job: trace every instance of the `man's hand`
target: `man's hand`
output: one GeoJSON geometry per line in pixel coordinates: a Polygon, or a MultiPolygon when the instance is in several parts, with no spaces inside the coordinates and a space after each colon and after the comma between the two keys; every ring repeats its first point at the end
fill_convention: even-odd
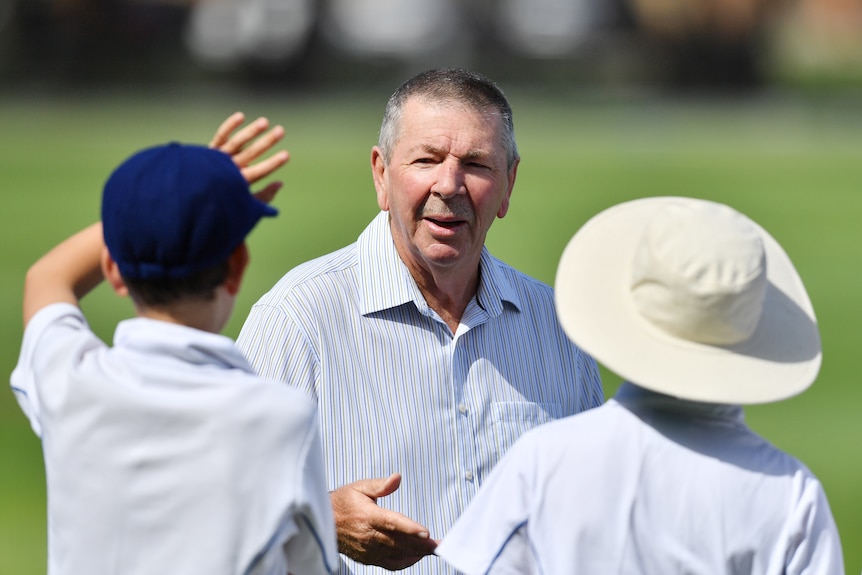
{"type": "MultiPolygon", "coordinates": [[[[285,130],[280,125],[268,130],[269,122],[266,118],[261,117],[236,132],[245,120],[244,114],[237,112],[230,116],[220,125],[209,144],[209,148],[216,148],[230,155],[246,179],[251,184],[271,174],[289,160],[289,153],[285,150],[281,150],[269,157],[256,161],[282,139],[285,130]]],[[[255,194],[260,200],[269,202],[282,183],[274,182],[255,194]]]]}
{"type": "Polygon", "coordinates": [[[339,552],[364,564],[377,565],[390,570],[399,570],[411,566],[425,556],[433,553],[438,542],[430,538],[427,528],[399,513],[381,508],[376,503],[377,498],[391,494],[400,486],[401,475],[396,473],[387,478],[361,480],[341,487],[330,493],[338,537],[339,552]]]}

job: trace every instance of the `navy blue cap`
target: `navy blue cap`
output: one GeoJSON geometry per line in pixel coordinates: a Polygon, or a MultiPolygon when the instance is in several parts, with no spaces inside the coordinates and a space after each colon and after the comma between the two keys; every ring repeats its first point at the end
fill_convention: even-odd
{"type": "Polygon", "coordinates": [[[277,215],[277,210],[252,196],[248,183],[230,157],[224,152],[201,146],[171,143],[141,151],[131,156],[114,171],[104,186],[102,202],[102,218],[105,242],[123,277],[131,279],[180,278],[226,260],[262,217],[277,215]]]}

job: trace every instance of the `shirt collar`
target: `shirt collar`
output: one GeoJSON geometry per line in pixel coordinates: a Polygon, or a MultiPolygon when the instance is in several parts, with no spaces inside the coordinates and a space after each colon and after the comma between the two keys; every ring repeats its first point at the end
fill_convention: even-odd
{"type": "MultiPolygon", "coordinates": [[[[428,313],[428,305],[407,267],[400,258],[391,235],[388,212],[381,211],[359,236],[357,244],[358,249],[360,313],[365,315],[413,302],[421,313],[428,313]]],[[[480,283],[477,293],[477,303],[494,318],[503,312],[503,302],[508,302],[520,309],[520,300],[516,291],[501,269],[502,264],[497,261],[484,246],[480,258],[480,283]]]]}
{"type": "Polygon", "coordinates": [[[114,346],[147,355],[156,355],[164,357],[173,357],[184,362],[196,365],[211,365],[226,369],[238,369],[253,375],[254,371],[245,359],[231,338],[182,325],[146,318],[135,318],[122,321],[117,326],[114,336],[114,346]]]}
{"type": "Polygon", "coordinates": [[[729,422],[742,424],[744,420],[743,408],[738,405],[701,402],[682,399],[652,391],[626,381],[620,387],[615,395],[614,400],[630,411],[637,413],[647,410],[651,411],[672,412],[694,417],[716,420],[723,420],[729,422]]]}

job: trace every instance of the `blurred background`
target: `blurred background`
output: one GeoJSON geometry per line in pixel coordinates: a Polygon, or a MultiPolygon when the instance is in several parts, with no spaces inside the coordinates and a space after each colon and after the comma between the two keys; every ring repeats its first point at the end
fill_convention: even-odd
{"type": "Polygon", "coordinates": [[[0,87],[91,86],[117,82],[145,84],[220,80],[245,85],[317,87],[404,77],[416,68],[456,64],[480,69],[501,82],[574,82],[597,87],[660,87],[675,90],[703,89],[741,91],[778,86],[811,87],[858,85],[862,76],[862,2],[855,0],[74,0],[72,0],[3,0],[0,4],[0,87]]]}
{"type": "MultiPolygon", "coordinates": [[[[512,102],[522,161],[509,215],[492,227],[487,243],[496,256],[547,283],[553,283],[557,260],[570,236],[591,216],[614,203],[650,195],[688,195],[728,203],[758,221],[784,245],[806,283],[820,322],[825,358],[818,382],[804,394],[780,403],[746,408],[746,418],[754,429],[807,464],[823,482],[842,536],[848,574],[862,573],[862,433],[857,330],[862,320],[862,192],[862,0],[0,0],[0,372],[7,378],[15,364],[21,336],[20,301],[26,267],[56,243],[98,218],[100,189],[109,172],[136,149],[172,139],[206,144],[221,120],[237,109],[284,125],[292,162],[277,176],[287,184],[275,201],[282,216],[262,226],[249,238],[253,262],[226,334],[235,338],[251,304],[292,266],[352,242],[377,211],[368,163],[387,97],[403,80],[426,67],[468,66],[497,80],[512,102]]],[[[0,575],[44,573],[46,528],[44,476],[39,445],[9,390],[0,393],[0,575]]],[[[131,315],[131,306],[102,286],[83,302],[93,329],[110,343],[115,323],[131,315]]],[[[620,381],[603,370],[606,397],[612,395],[620,381]]]]}

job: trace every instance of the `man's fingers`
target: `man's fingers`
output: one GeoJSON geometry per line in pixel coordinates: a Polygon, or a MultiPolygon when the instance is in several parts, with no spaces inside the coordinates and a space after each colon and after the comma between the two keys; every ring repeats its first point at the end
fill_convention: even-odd
{"type": "Polygon", "coordinates": [[[396,491],[400,486],[402,475],[399,473],[393,473],[382,482],[379,486],[380,497],[386,496],[396,491]]]}
{"type": "Polygon", "coordinates": [[[387,496],[397,490],[400,485],[401,477],[401,473],[394,473],[389,476],[384,478],[377,478],[361,480],[350,484],[352,488],[375,500],[378,498],[387,496]]]}
{"type": "Polygon", "coordinates": [[[405,556],[414,557],[420,557],[432,554],[438,545],[437,541],[428,537],[415,537],[403,534],[396,534],[395,539],[397,547],[405,556]]]}
{"type": "Polygon", "coordinates": [[[399,536],[410,539],[425,540],[429,540],[429,533],[426,527],[404,515],[396,512],[380,509],[385,512],[379,515],[376,519],[373,525],[376,530],[392,534],[394,536],[399,536]]]}
{"type": "Polygon", "coordinates": [[[374,539],[385,560],[381,561],[384,567],[391,569],[402,569],[415,563],[424,557],[433,554],[438,542],[427,537],[422,538],[413,536],[400,532],[384,532],[378,531],[375,535],[374,539]]]}
{"type": "MultiPolygon", "coordinates": [[[[422,538],[400,532],[375,529],[369,534],[368,539],[362,542],[358,547],[363,550],[363,554],[358,556],[360,561],[384,567],[390,570],[400,570],[414,564],[424,557],[433,554],[438,542],[426,537],[422,538]]],[[[352,556],[349,551],[342,549],[348,556],[352,556]]]]}
{"type": "Polygon", "coordinates": [[[387,477],[362,480],[345,485],[330,493],[336,524],[340,552],[362,563],[381,566],[391,570],[398,570],[408,567],[434,551],[438,542],[430,538],[428,528],[399,513],[376,505],[377,498],[390,494],[399,488],[402,478],[398,472],[387,477]]]}

